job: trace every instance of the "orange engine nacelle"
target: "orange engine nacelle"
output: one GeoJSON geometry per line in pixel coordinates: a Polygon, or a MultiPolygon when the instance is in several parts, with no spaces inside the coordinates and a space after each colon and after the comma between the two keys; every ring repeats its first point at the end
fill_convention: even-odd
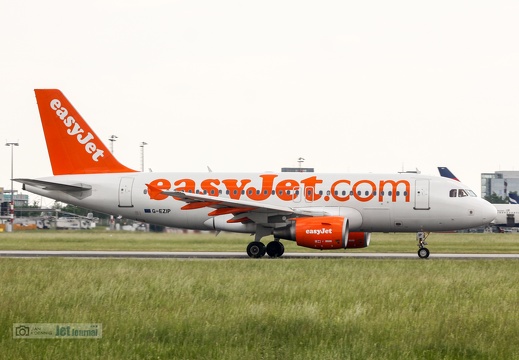
{"type": "Polygon", "coordinates": [[[371,237],[371,233],[367,232],[349,232],[349,223],[346,218],[338,216],[325,216],[323,217],[318,217],[298,218],[294,219],[294,223],[283,228],[274,229],[273,233],[276,237],[289,240],[295,240],[298,246],[321,249],[358,248],[364,248],[369,246],[371,237]]]}
{"type": "Polygon", "coordinates": [[[368,247],[370,243],[371,233],[367,232],[349,232],[347,246],[347,248],[363,248],[368,247]]]}
{"type": "Polygon", "coordinates": [[[294,219],[294,223],[286,227],[275,229],[273,233],[275,237],[291,240],[295,240],[298,246],[320,249],[335,249],[346,248],[349,230],[349,223],[346,218],[338,216],[324,216],[322,217],[312,217],[298,218],[294,219]]]}

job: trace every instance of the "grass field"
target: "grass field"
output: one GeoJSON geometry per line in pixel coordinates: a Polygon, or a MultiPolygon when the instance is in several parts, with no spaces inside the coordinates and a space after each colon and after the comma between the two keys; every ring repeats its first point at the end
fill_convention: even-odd
{"type": "MultiPolygon", "coordinates": [[[[106,359],[519,359],[519,294],[517,287],[519,264],[516,260],[453,260],[289,259],[200,260],[72,259],[18,259],[0,258],[0,310],[0,358],[13,359],[51,358],[106,359]],[[13,323],[102,323],[104,336],[100,339],[13,339],[13,323]]],[[[43,233],[32,234],[1,234],[0,247],[13,249],[18,240],[18,248],[128,250],[204,250],[217,244],[230,247],[224,250],[244,251],[244,236],[170,235],[157,234],[43,233]]],[[[517,252],[516,234],[432,234],[429,239],[432,251],[475,252],[479,244],[485,252],[517,252]]],[[[374,234],[371,251],[415,251],[414,237],[374,234]]]]}

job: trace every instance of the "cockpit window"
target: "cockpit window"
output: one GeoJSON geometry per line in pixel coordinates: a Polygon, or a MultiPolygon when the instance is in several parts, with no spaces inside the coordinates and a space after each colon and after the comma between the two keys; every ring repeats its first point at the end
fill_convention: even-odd
{"type": "Polygon", "coordinates": [[[472,197],[477,197],[477,196],[472,190],[468,189],[451,189],[449,192],[449,196],[452,197],[465,197],[469,196],[472,197]]]}
{"type": "Polygon", "coordinates": [[[475,194],[472,190],[468,189],[466,191],[468,192],[469,196],[473,197],[477,197],[476,192],[475,194]]]}

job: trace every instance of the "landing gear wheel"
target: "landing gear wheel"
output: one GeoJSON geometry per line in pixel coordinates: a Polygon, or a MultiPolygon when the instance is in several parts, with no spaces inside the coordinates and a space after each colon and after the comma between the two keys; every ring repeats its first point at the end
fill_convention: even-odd
{"type": "Polygon", "coordinates": [[[427,245],[426,239],[430,233],[426,233],[422,231],[419,232],[417,232],[416,237],[418,244],[417,244],[419,248],[418,252],[418,256],[423,259],[424,259],[428,258],[430,254],[429,250],[424,246],[427,245]]]}
{"type": "Polygon", "coordinates": [[[425,259],[429,257],[430,253],[428,249],[424,247],[418,250],[418,256],[423,259],[425,259]]]}
{"type": "Polygon", "coordinates": [[[254,242],[249,243],[247,247],[247,254],[252,258],[260,258],[264,256],[266,252],[265,246],[262,242],[258,241],[254,241],[254,242]]]}
{"type": "Polygon", "coordinates": [[[284,246],[281,242],[277,241],[272,241],[267,244],[266,249],[266,253],[271,257],[280,257],[283,255],[284,251],[284,246]]]}

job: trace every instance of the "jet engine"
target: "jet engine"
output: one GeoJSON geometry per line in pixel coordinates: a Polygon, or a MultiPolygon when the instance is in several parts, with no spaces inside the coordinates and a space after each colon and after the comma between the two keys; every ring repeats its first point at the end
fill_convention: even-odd
{"type": "Polygon", "coordinates": [[[275,237],[289,240],[295,240],[298,246],[320,249],[333,249],[346,248],[347,244],[346,240],[348,239],[349,225],[348,219],[338,216],[325,216],[321,217],[313,217],[295,218],[293,223],[285,227],[274,229],[273,234],[275,237]]]}
{"type": "Polygon", "coordinates": [[[349,232],[347,246],[345,247],[350,248],[364,248],[369,246],[371,237],[371,233],[367,232],[349,232]]]}
{"type": "Polygon", "coordinates": [[[322,249],[359,248],[364,248],[369,246],[371,237],[371,233],[367,232],[349,232],[349,221],[345,217],[337,216],[325,216],[321,217],[309,217],[293,219],[293,224],[280,228],[274,229],[273,235],[278,238],[296,241],[297,245],[310,248],[322,249]]]}

